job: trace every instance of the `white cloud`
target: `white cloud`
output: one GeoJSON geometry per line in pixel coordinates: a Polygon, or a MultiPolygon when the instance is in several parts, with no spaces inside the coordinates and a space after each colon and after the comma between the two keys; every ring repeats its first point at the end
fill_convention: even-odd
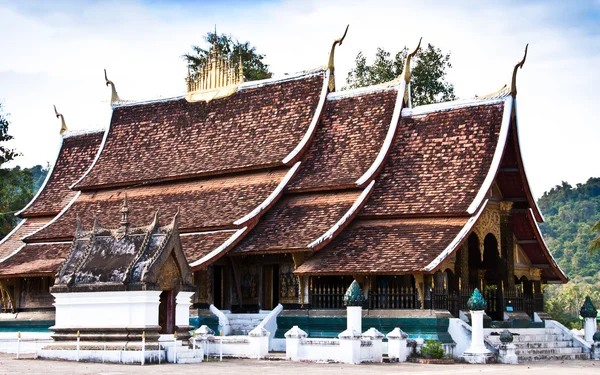
{"type": "Polygon", "coordinates": [[[461,98],[493,91],[509,80],[513,65],[521,58],[525,43],[531,43],[528,59],[518,78],[520,131],[525,161],[533,189],[537,196],[562,180],[575,183],[600,174],[595,152],[600,139],[594,108],[599,99],[600,36],[585,22],[558,22],[566,13],[572,18],[586,10],[557,3],[508,4],[504,3],[459,1],[452,2],[340,1],[286,1],[278,3],[209,5],[150,5],[138,2],[53,2],[49,5],[31,3],[21,6],[0,2],[0,17],[4,22],[0,35],[3,45],[0,61],[0,95],[12,117],[11,133],[17,138],[11,144],[25,155],[16,162],[26,166],[54,160],[59,122],[53,117],[52,103],[62,111],[71,129],[106,127],[109,120],[108,89],[104,86],[102,69],[106,68],[122,97],[134,99],[181,94],[184,89],[185,67],[180,57],[193,44],[202,43],[202,36],[216,24],[219,30],[255,44],[276,73],[299,71],[326,63],[331,42],[341,35],[346,24],[351,23],[348,36],[335,55],[338,86],[342,85],[358,51],[362,50],[370,57],[379,45],[394,52],[406,45],[413,47],[420,37],[443,49],[452,51],[453,68],[448,76],[461,98]]]}

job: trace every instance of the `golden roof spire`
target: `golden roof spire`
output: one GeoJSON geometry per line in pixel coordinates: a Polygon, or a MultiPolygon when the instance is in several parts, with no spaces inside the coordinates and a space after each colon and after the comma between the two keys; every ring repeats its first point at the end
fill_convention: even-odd
{"type": "Polygon", "coordinates": [[[528,44],[526,44],[524,55],[521,61],[516,64],[513,70],[513,74],[512,75],[510,93],[513,98],[516,98],[517,92],[516,84],[516,80],[517,70],[522,68],[526,60],[528,48],[528,44]]]}
{"type": "Polygon", "coordinates": [[[65,122],[64,117],[61,113],[58,113],[55,105],[54,104],[54,109],[56,117],[61,119],[61,125],[60,134],[63,135],[66,131],[67,133],[68,129],[65,122]]]}
{"type": "Polygon", "coordinates": [[[402,76],[406,83],[404,96],[404,100],[406,105],[410,106],[410,86],[409,86],[411,78],[411,65],[410,67],[411,60],[417,53],[419,51],[421,42],[423,37],[421,37],[417,46],[413,52],[407,55],[402,76]]]}
{"type": "Polygon", "coordinates": [[[346,36],[350,24],[348,24],[342,37],[334,41],[332,45],[329,57],[329,61],[326,68],[330,70],[330,73],[328,85],[330,92],[335,91],[335,82],[334,71],[335,69],[334,64],[334,60],[335,48],[337,45],[341,45],[346,36]]]}
{"type": "Polygon", "coordinates": [[[104,69],[105,80],[106,86],[111,86],[111,104],[116,104],[121,101],[117,93],[116,88],[113,82],[108,79],[106,69],[104,69]]]}

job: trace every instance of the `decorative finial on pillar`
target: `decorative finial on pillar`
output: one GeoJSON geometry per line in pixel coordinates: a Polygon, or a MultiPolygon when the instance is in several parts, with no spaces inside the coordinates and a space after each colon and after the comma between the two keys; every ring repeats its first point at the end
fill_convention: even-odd
{"type": "Polygon", "coordinates": [[[64,117],[61,113],[58,113],[55,105],[54,104],[54,109],[56,117],[61,119],[61,125],[60,134],[63,135],[66,131],[67,133],[68,129],[65,122],[64,117]]]}
{"type": "Polygon", "coordinates": [[[116,88],[114,84],[111,80],[108,79],[106,69],[104,69],[105,80],[106,86],[111,86],[111,105],[117,104],[117,103],[121,101],[117,93],[116,88]]]}
{"type": "Polygon", "coordinates": [[[591,300],[590,296],[588,294],[585,299],[584,303],[580,310],[580,316],[583,318],[596,318],[598,313],[597,309],[596,309],[591,300]]]}
{"type": "Polygon", "coordinates": [[[404,100],[406,107],[411,107],[410,87],[411,73],[411,66],[410,66],[412,58],[416,55],[420,48],[421,40],[422,42],[422,37],[421,37],[417,46],[413,52],[407,55],[402,76],[406,84],[405,87],[404,100]]]}
{"type": "Polygon", "coordinates": [[[481,311],[486,309],[487,307],[487,303],[480,292],[476,287],[472,295],[467,302],[467,306],[470,310],[475,311],[481,311]]]}
{"type": "Polygon", "coordinates": [[[335,91],[335,84],[334,69],[335,71],[334,63],[334,59],[335,49],[336,45],[341,45],[346,36],[350,24],[348,24],[342,37],[334,41],[331,48],[328,65],[327,64],[327,69],[329,69],[330,73],[328,85],[330,93],[335,91]]]}
{"type": "Polygon", "coordinates": [[[522,68],[526,60],[528,47],[528,43],[525,48],[523,59],[515,65],[512,76],[510,93],[513,98],[516,98],[517,93],[516,82],[517,70],[522,68]]]}
{"type": "Polygon", "coordinates": [[[129,223],[128,219],[129,211],[127,199],[127,194],[125,194],[124,200],[121,209],[121,227],[124,233],[127,234],[129,223]]]}
{"type": "Polygon", "coordinates": [[[348,289],[343,297],[343,302],[346,307],[351,306],[362,306],[364,300],[364,296],[361,288],[356,280],[354,280],[348,289]]]}

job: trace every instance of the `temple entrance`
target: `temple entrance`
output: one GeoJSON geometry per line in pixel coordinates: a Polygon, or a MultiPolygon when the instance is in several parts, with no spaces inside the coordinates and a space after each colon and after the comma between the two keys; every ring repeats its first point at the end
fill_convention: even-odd
{"type": "Polygon", "coordinates": [[[266,310],[271,310],[278,305],[279,301],[279,266],[275,264],[276,265],[264,265],[262,278],[263,280],[262,297],[261,309],[266,310]]]}
{"type": "Polygon", "coordinates": [[[175,293],[171,290],[164,291],[160,294],[159,313],[159,324],[161,328],[159,333],[164,334],[173,334],[175,327],[174,323],[175,313],[175,293]]]}
{"type": "Polygon", "coordinates": [[[230,284],[229,273],[225,266],[215,265],[213,270],[214,278],[213,282],[214,288],[214,306],[220,310],[227,310],[231,308],[230,291],[230,284]]]}
{"type": "Polygon", "coordinates": [[[468,239],[468,249],[469,285],[469,289],[473,290],[476,288],[482,288],[479,278],[479,270],[481,267],[481,255],[480,250],[479,239],[475,233],[472,233],[468,239]]]}

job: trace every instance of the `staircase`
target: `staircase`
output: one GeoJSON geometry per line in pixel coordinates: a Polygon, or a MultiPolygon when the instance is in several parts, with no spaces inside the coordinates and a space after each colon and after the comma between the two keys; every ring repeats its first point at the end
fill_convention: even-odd
{"type": "MultiPolygon", "coordinates": [[[[195,350],[194,350],[187,346],[183,346],[182,341],[178,340],[177,339],[176,346],[177,363],[183,364],[194,363],[202,363],[204,354],[202,347],[198,345],[195,350]]],[[[160,344],[166,349],[167,360],[170,364],[174,362],[174,358],[175,350],[173,342],[164,341],[160,344]]]]}
{"type": "MultiPolygon", "coordinates": [[[[565,335],[556,328],[526,328],[522,329],[508,329],[513,335],[513,343],[516,347],[516,354],[520,362],[536,361],[543,360],[566,360],[589,359],[589,354],[584,352],[583,348],[574,345],[573,339],[565,335]]],[[[490,343],[496,346],[500,345],[499,334],[503,329],[485,329],[485,339],[490,343]],[[491,333],[497,333],[495,336],[491,333]]]]}
{"type": "Polygon", "coordinates": [[[231,313],[225,313],[225,316],[228,318],[231,329],[232,330],[231,335],[246,335],[253,329],[261,323],[264,318],[268,315],[269,311],[264,312],[256,313],[241,313],[237,314],[231,313]]]}

